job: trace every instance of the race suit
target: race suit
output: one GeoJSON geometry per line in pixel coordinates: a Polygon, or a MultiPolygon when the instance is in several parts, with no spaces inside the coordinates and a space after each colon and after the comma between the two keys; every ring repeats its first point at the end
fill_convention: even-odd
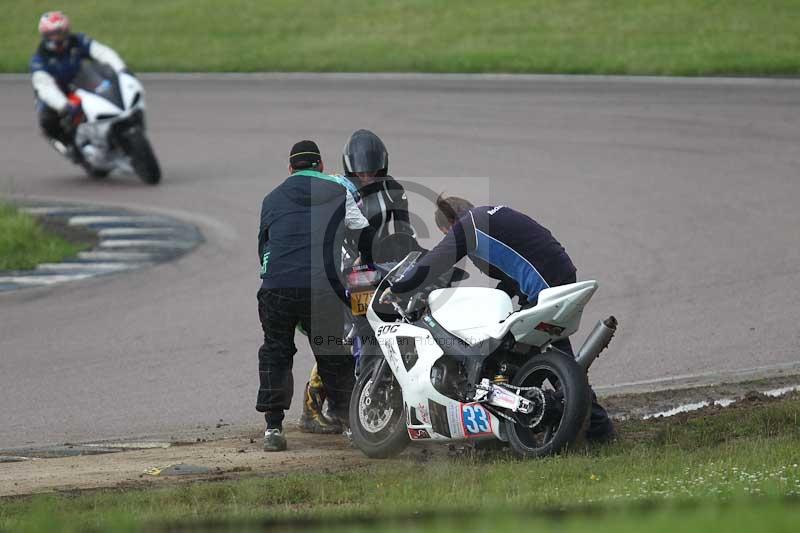
{"type": "Polygon", "coordinates": [[[60,118],[67,108],[69,102],[67,96],[70,84],[80,71],[81,60],[90,59],[109,65],[116,73],[126,69],[125,63],[113,49],[94,40],[82,33],[77,33],[69,36],[64,49],[60,53],[49,51],[42,42],[30,60],[30,70],[32,74],[32,83],[37,101],[37,110],[41,127],[47,137],[57,139],[69,145],[72,141],[72,131],[66,131],[61,127],[60,118]]]}

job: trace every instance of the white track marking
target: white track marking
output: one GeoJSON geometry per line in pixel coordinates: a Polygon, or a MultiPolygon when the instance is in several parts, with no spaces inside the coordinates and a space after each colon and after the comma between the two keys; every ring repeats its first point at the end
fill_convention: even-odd
{"type": "Polygon", "coordinates": [[[114,262],[119,261],[125,261],[142,262],[147,263],[158,256],[158,254],[146,252],[114,251],[87,251],[79,253],[77,258],[88,261],[114,262]]]}
{"type": "Polygon", "coordinates": [[[47,200],[39,199],[34,205],[20,206],[20,210],[32,215],[42,217],[66,217],[69,226],[85,226],[101,239],[94,249],[78,253],[79,262],[44,263],[37,266],[34,271],[4,273],[0,278],[0,293],[26,287],[41,287],[82,280],[98,276],[137,269],[175,258],[194,248],[204,240],[197,228],[180,222],[178,218],[164,214],[132,213],[127,208],[96,205],[63,205],[54,200],[53,205],[47,205],[47,200]]]}
{"type": "Polygon", "coordinates": [[[150,223],[170,224],[170,221],[162,217],[150,215],[132,216],[94,215],[96,216],[76,216],[69,219],[68,224],[72,226],[77,225],[110,224],[126,224],[141,223],[145,222],[150,223]]]}
{"type": "Polygon", "coordinates": [[[76,206],[42,206],[40,207],[21,207],[19,210],[28,214],[42,216],[66,215],[72,213],[85,213],[92,210],[91,208],[76,206]]]}
{"type": "Polygon", "coordinates": [[[23,285],[51,285],[71,281],[75,281],[92,277],[96,274],[88,273],[83,273],[79,274],[63,275],[62,274],[27,276],[0,276],[0,283],[11,283],[23,285]]]}
{"type": "Polygon", "coordinates": [[[68,271],[105,272],[118,271],[138,268],[147,264],[145,263],[121,262],[91,262],[89,263],[47,263],[41,264],[36,267],[37,271],[63,272],[68,271]]]}
{"type": "Polygon", "coordinates": [[[184,231],[182,228],[174,227],[157,227],[147,228],[125,227],[116,227],[114,228],[103,228],[98,231],[98,235],[101,237],[128,236],[139,235],[167,235],[179,232],[184,231]]]}
{"type": "Polygon", "coordinates": [[[129,240],[123,239],[112,239],[110,240],[104,240],[99,243],[99,248],[138,248],[136,247],[149,248],[180,249],[185,249],[192,248],[196,243],[189,241],[160,240],[150,239],[133,239],[129,240]]]}

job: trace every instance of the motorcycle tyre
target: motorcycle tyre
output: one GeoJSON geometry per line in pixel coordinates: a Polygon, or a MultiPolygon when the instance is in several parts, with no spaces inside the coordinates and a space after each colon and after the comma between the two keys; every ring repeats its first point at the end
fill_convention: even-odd
{"type": "MultiPolygon", "coordinates": [[[[377,359],[367,364],[357,378],[352,394],[349,409],[349,419],[353,444],[370,458],[381,459],[390,458],[396,456],[406,448],[410,441],[405,421],[405,410],[400,385],[395,382],[393,398],[394,412],[388,426],[376,434],[379,438],[375,438],[361,426],[358,409],[361,393],[370,381],[375,365],[379,363],[381,359],[377,359]]],[[[391,372],[387,367],[386,371],[391,372]]]]}
{"type": "Polygon", "coordinates": [[[517,431],[522,428],[514,422],[504,421],[510,445],[515,454],[524,458],[534,458],[555,455],[572,446],[581,439],[587,422],[591,397],[589,391],[587,375],[575,360],[563,354],[551,351],[534,357],[523,365],[515,374],[511,384],[520,385],[536,369],[545,369],[557,375],[565,391],[567,412],[562,415],[561,423],[551,441],[541,448],[532,448],[520,439],[517,431]]]}
{"type": "Polygon", "coordinates": [[[136,129],[128,132],[126,136],[126,152],[130,158],[133,167],[136,174],[141,178],[143,182],[151,185],[155,185],[159,183],[161,178],[161,172],[160,167],[150,143],[141,129],[136,129]]]}

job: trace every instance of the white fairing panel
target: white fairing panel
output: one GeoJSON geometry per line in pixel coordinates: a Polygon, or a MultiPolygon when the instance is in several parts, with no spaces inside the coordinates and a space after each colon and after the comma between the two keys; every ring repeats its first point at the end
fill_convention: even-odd
{"type": "Polygon", "coordinates": [[[432,368],[443,355],[443,351],[427,329],[404,323],[383,323],[375,329],[378,343],[402,390],[407,417],[406,421],[410,438],[414,440],[452,440],[494,438],[505,440],[501,420],[482,406],[474,403],[463,403],[444,395],[434,387],[431,380],[432,368]],[[404,361],[403,351],[414,350],[418,357],[404,361]]]}
{"type": "Polygon", "coordinates": [[[597,281],[587,281],[549,288],[539,292],[538,304],[532,308],[521,310],[513,314],[501,324],[493,326],[488,332],[489,336],[500,340],[509,332],[513,335],[516,341],[528,345],[541,347],[555,340],[568,337],[578,330],[583,310],[586,304],[592,297],[598,286],[597,281]]]}
{"type": "Polygon", "coordinates": [[[141,96],[140,97],[135,107],[144,109],[144,91],[142,85],[135,77],[123,72],[119,74],[119,82],[124,104],[127,109],[131,109],[134,100],[137,94],[141,96]]]}
{"type": "Polygon", "coordinates": [[[81,100],[81,105],[88,122],[96,122],[99,115],[118,115],[124,112],[119,108],[108,100],[102,97],[81,89],[76,92],[81,100]]]}
{"type": "Polygon", "coordinates": [[[489,337],[492,329],[507,318],[513,311],[513,307],[510,297],[504,292],[496,289],[477,287],[460,287],[456,288],[439,289],[431,292],[428,301],[433,318],[448,331],[471,345],[482,341],[489,337]]]}

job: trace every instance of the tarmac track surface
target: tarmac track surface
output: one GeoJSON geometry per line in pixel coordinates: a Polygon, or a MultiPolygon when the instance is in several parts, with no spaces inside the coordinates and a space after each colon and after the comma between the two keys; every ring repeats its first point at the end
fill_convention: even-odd
{"type": "MultiPolygon", "coordinates": [[[[179,435],[216,424],[219,419],[236,426],[259,424],[260,416],[253,410],[257,381],[256,352],[261,340],[255,297],[258,284],[256,236],[261,197],[284,179],[288,148],[299,138],[317,139],[330,170],[340,169],[339,151],[351,131],[364,126],[380,133],[389,147],[392,173],[399,177],[439,176],[419,181],[434,190],[465,196],[477,203],[504,203],[526,212],[554,231],[579,268],[579,279],[598,279],[602,286],[587,310],[580,341],[599,317],[614,313],[621,321],[620,333],[592,371],[592,381],[602,387],[698,374],[791,368],[800,352],[800,187],[798,183],[800,127],[800,83],[791,81],[711,80],[676,81],[558,78],[499,79],[416,77],[383,79],[299,76],[145,77],[151,137],[165,173],[163,184],[153,189],[128,176],[91,181],[48,149],[36,133],[29,82],[13,77],[0,79],[0,193],[23,197],[43,197],[113,205],[169,214],[199,225],[208,242],[176,262],[113,277],[0,295],[0,448],[151,435],[179,435]]],[[[297,342],[294,417],[311,358],[306,342],[297,342]]],[[[430,199],[411,195],[412,209],[433,229],[430,199]]]]}

